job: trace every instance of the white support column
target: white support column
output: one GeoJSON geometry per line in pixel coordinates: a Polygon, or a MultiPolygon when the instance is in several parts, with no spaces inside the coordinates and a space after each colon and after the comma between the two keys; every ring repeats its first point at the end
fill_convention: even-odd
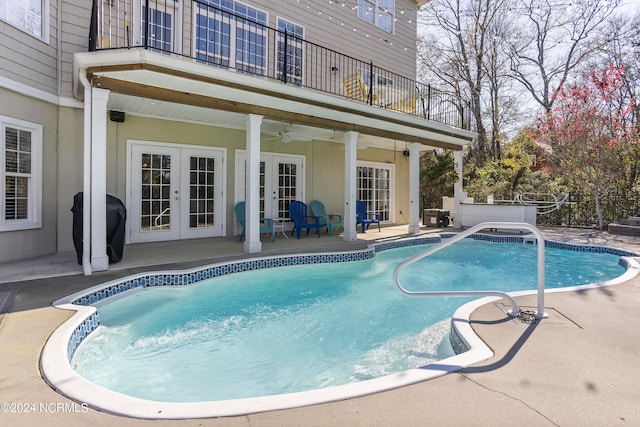
{"type": "Polygon", "coordinates": [[[463,212],[460,203],[461,203],[463,188],[463,151],[459,150],[454,152],[454,166],[458,179],[454,186],[454,207],[455,211],[454,220],[454,228],[459,229],[461,228],[463,212]]]}
{"type": "Polygon", "coordinates": [[[356,220],[356,174],[357,146],[358,132],[353,131],[349,131],[344,134],[345,156],[345,192],[344,196],[345,201],[344,212],[344,226],[343,241],[357,241],[356,220]]]}
{"type": "Polygon", "coordinates": [[[409,147],[409,217],[408,234],[419,234],[420,230],[420,177],[420,153],[421,143],[411,143],[409,147]]]}
{"type": "Polygon", "coordinates": [[[259,191],[260,165],[260,130],[263,117],[262,115],[249,114],[246,119],[246,150],[247,154],[246,199],[246,209],[245,218],[246,230],[244,246],[244,253],[260,253],[262,250],[262,244],[260,240],[259,205],[260,196],[259,191]]]}
{"type": "Polygon", "coordinates": [[[91,266],[93,271],[104,271],[109,269],[109,261],[106,250],[107,246],[106,235],[106,176],[107,140],[106,136],[107,128],[107,104],[110,91],[104,89],[92,88],[91,127],[91,242],[91,266]]]}

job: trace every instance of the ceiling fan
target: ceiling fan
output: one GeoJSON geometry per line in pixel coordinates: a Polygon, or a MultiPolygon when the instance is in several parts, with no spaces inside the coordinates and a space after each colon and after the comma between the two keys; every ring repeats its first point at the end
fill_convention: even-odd
{"type": "Polygon", "coordinates": [[[265,141],[274,140],[279,139],[283,143],[289,143],[293,141],[312,141],[313,138],[302,134],[298,132],[281,130],[277,133],[274,137],[265,139],[265,141]]]}

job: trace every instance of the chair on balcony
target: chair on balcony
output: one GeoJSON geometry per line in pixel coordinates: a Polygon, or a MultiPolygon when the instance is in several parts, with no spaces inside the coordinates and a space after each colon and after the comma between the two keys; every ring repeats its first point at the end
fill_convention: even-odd
{"type": "Polygon", "coordinates": [[[379,232],[381,231],[380,222],[380,215],[377,213],[374,214],[374,218],[369,218],[365,202],[358,200],[356,202],[356,226],[361,223],[361,229],[364,234],[368,228],[371,224],[377,224],[379,232]]]}
{"type": "Polygon", "coordinates": [[[344,227],[343,222],[343,216],[339,214],[326,214],[325,209],[323,203],[317,200],[311,202],[310,206],[312,213],[320,219],[320,227],[327,227],[327,231],[329,236],[333,236],[333,229],[337,227],[344,227]]]}
{"type": "Polygon", "coordinates": [[[368,92],[367,87],[363,79],[362,73],[358,72],[354,74],[343,79],[345,90],[349,99],[366,102],[368,99],[368,92]]]}
{"type": "MultiPolygon", "coordinates": [[[[242,229],[239,240],[242,241],[245,236],[246,228],[246,204],[244,201],[236,204],[234,208],[235,213],[238,221],[242,227],[242,229]]],[[[265,234],[270,233],[272,243],[275,239],[275,233],[274,226],[273,222],[271,218],[260,218],[260,234],[265,233],[265,234]]]]}
{"type": "Polygon", "coordinates": [[[302,229],[307,229],[307,236],[310,229],[316,229],[317,231],[318,239],[320,236],[320,218],[316,216],[312,216],[308,215],[307,206],[305,203],[293,200],[289,205],[290,216],[293,221],[297,239],[300,239],[300,233],[302,229]],[[314,222],[310,222],[311,219],[314,222]]]}
{"type": "Polygon", "coordinates": [[[397,102],[393,103],[386,108],[390,108],[389,109],[411,114],[415,113],[417,108],[417,104],[419,96],[419,93],[416,89],[409,94],[405,93],[399,98],[397,102]]]}

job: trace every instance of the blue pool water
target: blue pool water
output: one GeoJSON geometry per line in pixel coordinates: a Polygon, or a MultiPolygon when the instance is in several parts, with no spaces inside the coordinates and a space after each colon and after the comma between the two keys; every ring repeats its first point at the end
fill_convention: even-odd
{"type": "MultiPolygon", "coordinates": [[[[451,315],[467,298],[410,298],[396,291],[391,279],[392,271],[401,261],[429,247],[422,245],[379,252],[371,261],[293,266],[232,274],[184,287],[142,288],[99,307],[100,327],[85,339],[74,354],[72,365],[77,372],[94,383],[125,394],[150,400],[180,402],[221,400],[279,394],[320,388],[370,379],[421,366],[454,355],[448,340],[451,315]]],[[[412,290],[485,289],[508,291],[536,289],[536,245],[493,243],[467,239],[409,266],[400,276],[403,285],[412,290]]],[[[546,248],[546,288],[574,286],[604,281],[621,275],[624,271],[617,255],[577,252],[546,248]]]]}

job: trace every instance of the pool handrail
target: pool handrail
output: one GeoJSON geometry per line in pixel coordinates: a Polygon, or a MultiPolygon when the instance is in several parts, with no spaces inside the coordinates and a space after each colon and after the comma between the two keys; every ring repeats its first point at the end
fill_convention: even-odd
{"type": "Polygon", "coordinates": [[[430,248],[415,255],[402,262],[395,269],[393,275],[393,280],[396,287],[403,293],[409,296],[418,297],[450,297],[473,296],[499,296],[504,298],[511,304],[512,309],[507,312],[511,316],[516,317],[520,314],[520,310],[514,299],[507,292],[489,290],[469,291],[412,291],[408,290],[401,285],[398,277],[401,270],[405,267],[417,261],[457,242],[483,229],[525,229],[530,231],[536,236],[538,249],[537,281],[538,285],[537,292],[537,310],[534,315],[538,319],[547,318],[548,316],[544,311],[545,264],[544,255],[545,244],[542,232],[536,227],[528,223],[510,222],[484,222],[471,227],[464,231],[435,245],[430,248]]]}

